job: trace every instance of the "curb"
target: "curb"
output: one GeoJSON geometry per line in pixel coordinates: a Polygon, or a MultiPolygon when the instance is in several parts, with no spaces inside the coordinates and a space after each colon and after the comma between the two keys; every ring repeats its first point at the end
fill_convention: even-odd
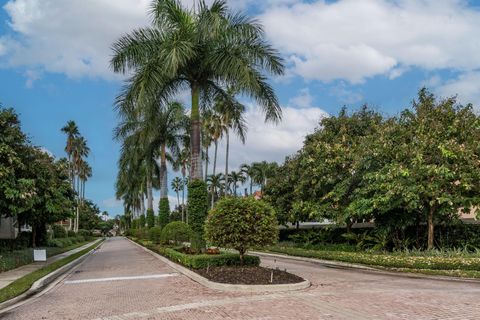
{"type": "MultiPolygon", "coordinates": [[[[10,309],[14,308],[16,304],[23,302],[29,298],[33,297],[41,293],[43,290],[57,279],[84,261],[92,252],[98,248],[98,246],[81,256],[67,264],[48,274],[34,282],[30,288],[25,292],[9,300],[0,303],[0,315],[10,309]]],[[[103,241],[100,239],[94,242],[88,245],[90,246],[103,241]]]]}
{"type": "Polygon", "coordinates": [[[476,283],[480,284],[480,279],[472,278],[465,278],[449,276],[423,274],[419,273],[413,273],[405,271],[397,271],[386,268],[379,267],[377,268],[356,264],[327,260],[295,256],[265,252],[254,251],[250,251],[249,254],[274,258],[293,260],[318,264],[321,265],[332,268],[343,269],[349,269],[361,272],[374,273],[393,276],[409,278],[444,281],[449,281],[471,283],[476,283]]]}
{"type": "Polygon", "coordinates": [[[250,293],[269,292],[292,291],[301,290],[310,287],[310,281],[306,280],[300,283],[288,284],[262,285],[252,285],[230,284],[220,283],[211,281],[204,277],[170,260],[135,242],[130,239],[126,238],[130,241],[166,264],[172,268],[186,276],[192,280],[202,285],[211,289],[228,292],[239,292],[250,293]]]}

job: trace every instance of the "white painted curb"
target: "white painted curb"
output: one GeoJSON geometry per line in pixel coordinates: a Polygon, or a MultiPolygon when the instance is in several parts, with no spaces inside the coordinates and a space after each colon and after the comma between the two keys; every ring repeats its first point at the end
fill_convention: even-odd
{"type": "Polygon", "coordinates": [[[209,288],[221,291],[232,292],[244,292],[248,293],[269,292],[292,291],[305,289],[311,286],[310,281],[306,280],[302,282],[291,284],[256,285],[225,284],[211,281],[204,277],[170,260],[127,238],[130,241],[155,257],[171,267],[194,281],[199,283],[209,288]]]}

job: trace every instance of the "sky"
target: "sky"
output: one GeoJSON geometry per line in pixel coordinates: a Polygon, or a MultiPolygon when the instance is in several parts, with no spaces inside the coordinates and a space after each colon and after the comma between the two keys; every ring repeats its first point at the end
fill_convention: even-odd
{"type": "MultiPolygon", "coordinates": [[[[336,114],[344,105],[353,111],[365,103],[385,115],[393,116],[409,106],[419,89],[425,86],[440,97],[457,95],[460,103],[471,103],[480,111],[480,0],[341,0],[337,1],[267,0],[230,0],[231,10],[241,10],[256,18],[264,25],[267,40],[279,50],[287,66],[285,76],[269,79],[277,93],[283,109],[283,120],[279,125],[265,124],[261,110],[252,101],[243,101],[247,106],[248,135],[245,145],[234,139],[231,151],[230,168],[236,171],[241,163],[266,160],[282,162],[285,157],[301,148],[304,137],[317,127],[321,118],[336,114]]],[[[123,213],[122,203],[115,199],[114,183],[116,178],[119,143],[112,140],[112,131],[118,122],[112,104],[124,80],[109,69],[110,46],[121,35],[149,24],[148,11],[150,0],[0,0],[0,102],[5,107],[13,107],[20,115],[23,129],[29,136],[33,144],[43,147],[59,158],[64,156],[65,137],[59,130],[69,120],[74,120],[91,148],[89,162],[93,168],[93,176],[87,183],[86,195],[112,216],[123,213]]],[[[221,143],[217,171],[224,171],[224,147],[221,143]]],[[[188,93],[179,93],[179,99],[188,104],[188,93]]],[[[170,191],[171,204],[176,204],[176,195],[170,191]]],[[[180,0],[187,6],[191,6],[194,0],[180,0]]],[[[170,179],[178,173],[170,171],[170,179]]]]}

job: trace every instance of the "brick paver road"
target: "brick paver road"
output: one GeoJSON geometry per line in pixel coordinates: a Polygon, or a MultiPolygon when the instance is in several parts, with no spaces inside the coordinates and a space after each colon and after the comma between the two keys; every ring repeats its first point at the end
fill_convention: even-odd
{"type": "MultiPolygon", "coordinates": [[[[329,268],[314,264],[281,259],[276,261],[277,266],[298,274],[309,279],[313,284],[311,288],[295,292],[252,294],[226,293],[208,289],[182,275],[176,274],[175,271],[137,246],[122,238],[115,238],[107,241],[96,253],[92,255],[74,272],[47,293],[0,317],[0,319],[47,319],[116,320],[139,319],[240,319],[296,319],[480,319],[480,308],[478,302],[480,295],[480,284],[472,283],[428,280],[329,268]]],[[[262,259],[265,265],[274,266],[273,259],[262,259]]]]}

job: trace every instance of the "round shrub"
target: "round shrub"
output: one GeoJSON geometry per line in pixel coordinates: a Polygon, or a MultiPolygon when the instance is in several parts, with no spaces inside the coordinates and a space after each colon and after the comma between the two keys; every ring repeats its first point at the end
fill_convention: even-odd
{"type": "Polygon", "coordinates": [[[138,220],[138,226],[136,227],[140,228],[144,228],[146,224],[146,219],[144,214],[140,215],[140,216],[138,220]]]}
{"type": "Polygon", "coordinates": [[[153,227],[149,229],[149,238],[153,243],[158,244],[161,242],[161,233],[162,229],[159,227],[153,227]]]}
{"type": "Polygon", "coordinates": [[[76,235],[76,233],[72,230],[68,230],[67,232],[67,236],[70,237],[75,237],[76,235]]]}
{"type": "Polygon", "coordinates": [[[59,225],[54,225],[52,226],[53,234],[54,238],[65,238],[67,236],[67,232],[66,232],[65,228],[59,225]]]}
{"type": "Polygon", "coordinates": [[[250,247],[270,245],[274,244],[278,239],[278,224],[274,210],[270,205],[261,200],[256,200],[252,197],[241,198],[233,197],[228,197],[218,201],[214,208],[210,211],[205,224],[206,239],[216,246],[235,249],[239,251],[241,264],[243,262],[245,253],[250,247]]]}
{"type": "Polygon", "coordinates": [[[82,236],[85,239],[87,239],[92,236],[92,232],[88,230],[83,229],[79,229],[77,234],[78,236],[82,236]]]}
{"type": "Polygon", "coordinates": [[[192,234],[191,228],[186,224],[180,221],[176,221],[169,223],[162,229],[161,236],[161,242],[168,244],[171,240],[176,244],[183,242],[189,241],[192,234]]]}

